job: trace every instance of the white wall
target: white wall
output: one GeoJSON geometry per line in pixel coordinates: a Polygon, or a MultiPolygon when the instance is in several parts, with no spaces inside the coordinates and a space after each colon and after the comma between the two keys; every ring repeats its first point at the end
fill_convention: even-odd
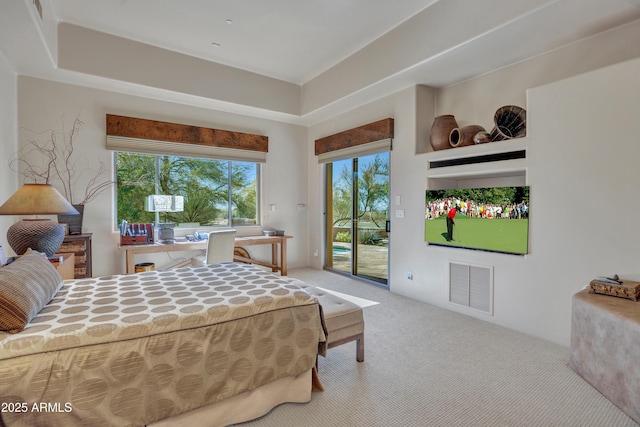
{"type": "MultiPolygon", "coordinates": [[[[639,53],[617,49],[623,39],[640,28],[634,24],[534,59],[434,92],[422,87],[410,88],[310,127],[309,146],[316,139],[385,117],[394,117],[396,136],[391,157],[391,200],[401,196],[401,206],[392,205],[390,287],[392,292],[460,312],[564,345],[569,345],[571,296],[597,275],[637,273],[637,255],[638,227],[633,218],[639,204],[634,191],[633,166],[640,154],[638,142],[640,109],[639,62],[634,60],[609,68],[601,68],[639,53]],[[424,192],[426,188],[426,164],[431,155],[423,150],[426,135],[421,134],[431,124],[434,114],[455,114],[459,124],[480,124],[491,129],[496,108],[513,103],[527,108],[528,131],[525,181],[531,186],[530,255],[518,256],[425,245],[423,240],[424,222],[424,192]],[[447,268],[449,260],[494,267],[494,312],[492,316],[470,311],[448,303],[447,268]],[[405,209],[405,219],[394,218],[395,209],[405,209]],[[415,275],[412,282],[405,277],[408,269],[415,275]],[[593,69],[587,74],[560,80],[593,69]]],[[[313,211],[321,212],[323,204],[322,171],[310,153],[309,165],[314,174],[308,182],[313,211]]],[[[323,215],[313,214],[311,218],[310,252],[323,247],[323,215]]],[[[323,262],[319,258],[312,261],[312,266],[320,268],[323,262]]]]}
{"type": "MultiPolygon", "coordinates": [[[[95,168],[100,160],[112,168],[112,153],[105,148],[105,114],[113,114],[267,135],[269,139],[269,152],[267,162],[262,171],[263,190],[262,197],[264,205],[277,204],[276,212],[263,212],[265,226],[283,229],[294,238],[288,242],[288,266],[293,267],[307,265],[307,212],[298,212],[295,204],[306,203],[306,174],[305,164],[307,131],[304,127],[232,114],[70,85],[21,76],[18,80],[18,108],[19,143],[24,144],[35,137],[33,131],[40,132],[50,129],[61,129],[62,124],[69,128],[77,115],[85,124],[77,137],[78,153],[88,169],[95,168]]],[[[124,273],[124,253],[117,250],[118,236],[114,229],[113,192],[107,192],[85,206],[84,231],[93,233],[93,276],[124,273]]],[[[140,259],[156,261],[158,268],[171,264],[173,259],[179,258],[186,254],[174,253],[168,256],[161,254],[140,259]]],[[[248,248],[253,255],[270,254],[269,248],[256,247],[248,248]]],[[[77,187],[79,192],[83,191],[90,174],[86,173],[79,181],[77,187]]]]}
{"type": "MultiPolygon", "coordinates": [[[[17,77],[6,61],[4,56],[0,53],[0,158],[7,159],[17,150],[17,139],[16,135],[17,123],[17,77]]],[[[18,188],[17,178],[15,173],[10,170],[7,162],[0,167],[0,204],[4,203],[18,188]]],[[[6,242],[6,229],[18,219],[14,217],[4,216],[0,216],[0,245],[2,245],[5,256],[10,256],[15,255],[6,242]]]]}
{"type": "MultiPolygon", "coordinates": [[[[594,277],[617,274],[626,279],[640,279],[639,256],[640,227],[637,220],[640,209],[637,180],[635,174],[640,156],[640,59],[636,59],[530,90],[528,94],[531,169],[529,175],[535,215],[531,219],[530,226],[533,231],[532,252],[526,270],[522,272],[524,288],[519,294],[521,299],[538,308],[538,312],[524,304],[522,308],[509,310],[512,322],[520,328],[526,328],[525,321],[538,321],[538,327],[549,328],[548,334],[559,340],[566,340],[570,314],[567,304],[573,294],[587,285],[594,277]]],[[[505,293],[505,304],[515,292],[505,293]]]]}
{"type": "Polygon", "coordinates": [[[58,51],[57,64],[60,68],[142,85],[194,96],[203,99],[209,99],[249,106],[286,114],[297,115],[300,110],[300,87],[295,84],[164,49],[66,23],[60,23],[58,27],[58,51]]]}

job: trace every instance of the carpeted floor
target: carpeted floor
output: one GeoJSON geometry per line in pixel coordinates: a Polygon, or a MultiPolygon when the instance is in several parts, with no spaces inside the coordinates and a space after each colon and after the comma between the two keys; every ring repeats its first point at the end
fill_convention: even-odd
{"type": "Polygon", "coordinates": [[[328,272],[307,268],[290,271],[289,275],[320,287],[379,303],[365,307],[365,362],[356,363],[354,342],[330,350],[327,357],[319,359],[319,374],[326,391],[313,394],[311,402],[304,404],[282,404],[262,418],[241,425],[246,427],[367,426],[515,426],[571,426],[580,427],[639,426],[635,422],[572,371],[568,366],[568,348],[528,336],[466,316],[392,294],[383,289],[328,272]]]}

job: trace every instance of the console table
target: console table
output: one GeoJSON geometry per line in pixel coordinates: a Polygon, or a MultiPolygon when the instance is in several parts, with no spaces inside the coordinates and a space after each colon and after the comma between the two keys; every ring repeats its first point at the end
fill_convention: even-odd
{"type": "MultiPolygon", "coordinates": [[[[287,276],[286,249],[286,241],[293,236],[268,236],[261,235],[257,236],[235,237],[235,247],[270,244],[272,246],[271,255],[271,262],[267,262],[250,258],[234,255],[234,261],[245,262],[261,265],[271,268],[273,272],[279,271],[282,276],[287,276]]],[[[176,239],[175,243],[160,243],[137,245],[119,245],[119,249],[125,251],[126,257],[126,273],[135,273],[135,255],[139,254],[183,251],[206,250],[208,244],[208,240],[192,241],[184,239],[176,239]]]]}
{"type": "Polygon", "coordinates": [[[640,372],[638,365],[640,358],[640,303],[618,297],[588,293],[586,289],[575,294],[572,300],[571,340],[570,349],[570,366],[583,378],[636,422],[640,423],[640,372]]]}

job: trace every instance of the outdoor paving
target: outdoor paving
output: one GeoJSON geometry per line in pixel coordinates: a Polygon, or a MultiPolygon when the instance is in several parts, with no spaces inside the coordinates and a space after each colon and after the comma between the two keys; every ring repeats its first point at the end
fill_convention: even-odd
{"type": "MultiPolygon", "coordinates": [[[[388,278],[388,246],[382,246],[364,245],[360,244],[358,247],[358,275],[368,276],[386,279],[388,278]]],[[[342,271],[351,272],[351,252],[333,253],[333,268],[342,271]]],[[[334,247],[350,248],[349,244],[345,243],[333,242],[334,247]]]]}

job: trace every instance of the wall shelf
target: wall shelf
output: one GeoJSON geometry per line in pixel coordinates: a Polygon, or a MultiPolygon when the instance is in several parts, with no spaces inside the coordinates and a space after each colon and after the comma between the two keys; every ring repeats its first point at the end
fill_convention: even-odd
{"type": "Polygon", "coordinates": [[[433,152],[427,154],[427,189],[434,190],[467,187],[480,187],[498,185],[512,186],[526,185],[526,174],[528,165],[527,156],[528,138],[520,138],[478,145],[461,147],[433,152]]]}

